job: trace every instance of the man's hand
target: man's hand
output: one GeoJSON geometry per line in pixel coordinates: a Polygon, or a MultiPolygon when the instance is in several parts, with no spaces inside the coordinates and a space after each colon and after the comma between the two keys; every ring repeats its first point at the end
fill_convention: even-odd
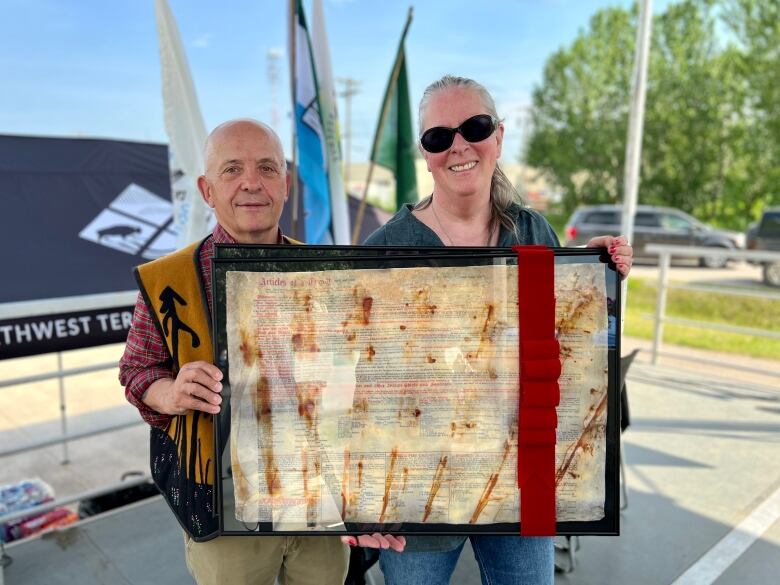
{"type": "Polygon", "coordinates": [[[625,279],[629,274],[633,261],[633,248],[628,244],[627,239],[623,236],[599,236],[591,239],[586,245],[586,247],[606,247],[621,276],[621,279],[625,279]]]}
{"type": "Polygon", "coordinates": [[[190,410],[197,410],[213,414],[219,413],[220,409],[222,383],[221,385],[222,374],[218,367],[204,361],[195,361],[183,365],[179,371],[175,379],[160,379],[151,384],[143,398],[143,402],[152,409],[162,414],[177,415],[184,414],[190,410]]]}
{"type": "Polygon", "coordinates": [[[404,536],[395,536],[388,534],[375,533],[371,535],[347,536],[341,536],[342,542],[351,546],[358,546],[370,548],[387,549],[391,549],[397,552],[403,552],[405,547],[406,541],[404,536]]]}

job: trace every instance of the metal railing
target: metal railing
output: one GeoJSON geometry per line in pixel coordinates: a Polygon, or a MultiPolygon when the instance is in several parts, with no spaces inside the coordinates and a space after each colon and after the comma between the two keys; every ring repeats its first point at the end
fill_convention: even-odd
{"type": "MultiPolygon", "coordinates": [[[[9,448],[0,449],[0,458],[18,454],[58,444],[62,445],[62,464],[69,463],[68,443],[73,441],[146,423],[139,418],[109,425],[99,426],[76,433],[68,432],[68,419],[67,396],[65,390],[65,378],[113,369],[119,365],[116,361],[100,363],[86,366],[64,369],[63,364],[63,353],[57,352],[57,369],[49,372],[0,380],[0,390],[9,387],[56,379],[58,381],[59,401],[60,435],[46,439],[42,439],[9,448]]],[[[0,515],[0,525],[33,515],[41,514],[56,508],[102,496],[123,489],[137,486],[150,482],[152,476],[144,475],[137,478],[129,479],[90,490],[63,496],[49,502],[25,509],[0,515]]],[[[11,557],[6,554],[4,545],[0,550],[0,585],[4,582],[4,567],[10,564],[11,557]]],[[[22,541],[15,541],[8,546],[12,547],[22,541]]]]}
{"type": "MultiPolygon", "coordinates": [[[[651,353],[651,361],[655,366],[661,353],[665,323],[676,324],[704,329],[716,330],[775,339],[780,339],[780,332],[763,329],[742,327],[725,324],[670,317],[666,316],[667,293],[669,289],[689,290],[693,291],[780,300],[780,292],[776,293],[769,290],[753,289],[744,289],[732,287],[683,285],[669,284],[668,280],[672,257],[699,258],[707,257],[734,260],[749,260],[761,262],[780,262],[780,252],[732,250],[725,248],[697,247],[652,244],[645,247],[645,251],[659,256],[659,265],[657,299],[654,318],[654,328],[651,353]]],[[[743,366],[736,364],[726,364],[702,358],[685,358],[694,361],[730,367],[734,369],[759,373],[765,375],[780,377],[780,371],[743,366]]]]}
{"type": "MultiPolygon", "coordinates": [[[[0,457],[24,452],[49,446],[53,444],[61,443],[63,448],[62,463],[67,463],[69,459],[68,442],[77,439],[124,428],[137,422],[118,424],[75,434],[68,434],[67,404],[64,381],[66,377],[110,369],[117,366],[117,362],[103,363],[79,368],[63,369],[63,352],[57,352],[57,369],[46,373],[9,379],[0,380],[0,389],[7,387],[48,380],[57,379],[59,383],[59,404],[61,435],[55,438],[33,442],[23,446],[10,449],[0,450],[0,457]]],[[[126,291],[7,303],[0,303],[0,319],[54,315],[64,312],[81,310],[108,309],[133,305],[138,295],[137,290],[126,291]]],[[[137,420],[138,425],[143,421],[137,420]]]]}
{"type": "Polygon", "coordinates": [[[68,442],[145,423],[139,419],[99,427],[76,433],[68,433],[68,418],[67,399],[65,389],[65,378],[82,374],[96,372],[116,368],[118,362],[110,362],[75,368],[63,369],[62,351],[57,356],[57,370],[40,374],[0,380],[0,389],[7,387],[49,380],[57,379],[59,388],[59,411],[61,434],[56,437],[34,441],[23,445],[10,448],[0,449],[0,457],[13,455],[58,444],[62,444],[62,464],[69,463],[68,442]]]}

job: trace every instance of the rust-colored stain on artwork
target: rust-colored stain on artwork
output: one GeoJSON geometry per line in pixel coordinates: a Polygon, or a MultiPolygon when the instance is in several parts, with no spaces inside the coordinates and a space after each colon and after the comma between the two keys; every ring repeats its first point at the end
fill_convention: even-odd
{"type": "Polygon", "coordinates": [[[311,294],[301,291],[295,290],[293,293],[293,302],[304,312],[298,311],[294,312],[291,324],[292,331],[291,340],[292,347],[295,352],[319,352],[320,348],[317,342],[317,338],[318,334],[315,320],[312,315],[313,305],[313,298],[311,294]]]}
{"type": "Polygon", "coordinates": [[[434,315],[438,307],[431,302],[431,291],[429,287],[415,290],[413,301],[417,313],[421,315],[434,315]]]}
{"type": "Polygon", "coordinates": [[[243,359],[243,363],[248,367],[251,367],[254,363],[256,359],[262,359],[262,352],[260,348],[255,346],[253,335],[247,329],[242,327],[240,330],[241,339],[241,343],[239,348],[243,359]]]}
{"type": "Polygon", "coordinates": [[[397,447],[394,447],[390,454],[389,468],[386,475],[385,482],[385,488],[383,498],[383,503],[379,519],[379,523],[384,523],[387,508],[389,501],[393,478],[398,455],[398,451],[397,447]]]}
{"type": "Polygon", "coordinates": [[[371,296],[367,296],[362,299],[362,322],[364,325],[368,325],[370,321],[371,312],[373,304],[373,299],[371,296]]]}
{"type": "Polygon", "coordinates": [[[593,455],[594,451],[594,446],[587,441],[590,436],[599,426],[599,421],[607,406],[607,395],[605,391],[604,395],[597,405],[595,411],[590,419],[585,426],[577,441],[568,449],[564,456],[564,460],[560,468],[557,470],[555,484],[557,487],[569,470],[573,462],[575,457],[579,451],[593,455]]]}
{"type": "Polygon", "coordinates": [[[342,498],[341,516],[342,520],[346,518],[346,511],[348,503],[350,503],[349,476],[350,477],[349,471],[350,467],[350,456],[351,456],[349,448],[344,448],[344,459],[342,473],[342,481],[341,500],[342,498]]]}
{"type": "Polygon", "coordinates": [[[295,384],[296,396],[298,403],[298,415],[305,420],[308,431],[317,431],[315,423],[318,417],[318,402],[321,391],[319,384],[307,382],[295,384]]]}
{"type": "Polygon", "coordinates": [[[505,443],[502,458],[495,472],[491,475],[484,488],[481,496],[469,521],[470,524],[475,524],[481,514],[487,506],[490,500],[493,491],[497,483],[503,468],[509,455],[511,448],[511,436],[505,443]]]}
{"type": "Polygon", "coordinates": [[[269,381],[266,376],[259,376],[256,389],[255,406],[255,417],[258,422],[270,424],[270,416],[272,411],[271,406],[271,397],[269,381]]]}
{"type": "Polygon", "coordinates": [[[434,500],[441,486],[448,460],[448,456],[444,455],[439,460],[425,507],[422,522],[426,522],[430,515],[432,510],[434,500]]]}

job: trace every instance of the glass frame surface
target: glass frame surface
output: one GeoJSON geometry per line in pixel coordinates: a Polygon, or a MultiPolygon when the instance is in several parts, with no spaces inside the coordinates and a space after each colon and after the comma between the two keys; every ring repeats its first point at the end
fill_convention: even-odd
{"type": "MultiPolygon", "coordinates": [[[[215,510],[220,520],[220,533],[228,535],[360,534],[378,532],[404,534],[520,534],[520,522],[506,522],[490,524],[370,523],[348,522],[329,531],[295,530],[274,530],[272,521],[246,524],[236,520],[229,444],[231,391],[227,345],[226,316],[227,311],[226,280],[228,271],[273,272],[314,272],[322,270],[349,270],[365,268],[470,266],[491,265],[496,262],[514,264],[518,257],[512,249],[502,248],[322,246],[264,246],[218,244],[216,248],[212,267],[214,363],[223,371],[223,409],[215,418],[215,446],[217,477],[215,481],[215,510]]],[[[557,535],[619,535],[619,493],[620,327],[620,278],[605,249],[593,248],[553,248],[556,263],[601,263],[606,265],[605,283],[611,319],[607,355],[608,363],[604,518],[593,521],[558,521],[557,535]]]]}

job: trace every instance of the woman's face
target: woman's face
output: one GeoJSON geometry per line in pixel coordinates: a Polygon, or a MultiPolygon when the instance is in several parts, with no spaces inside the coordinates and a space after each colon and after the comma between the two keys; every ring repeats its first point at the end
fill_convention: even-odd
{"type": "MultiPolygon", "coordinates": [[[[503,124],[499,124],[495,132],[482,142],[468,143],[459,133],[455,134],[454,142],[450,148],[440,153],[431,153],[421,149],[429,171],[433,176],[435,193],[444,196],[459,196],[478,195],[489,196],[491,180],[497,161],[500,156],[504,129],[503,124]]],[[[467,119],[475,115],[488,113],[482,104],[477,93],[467,88],[450,88],[434,93],[431,97],[424,115],[422,131],[438,126],[453,128],[457,127],[467,119]]]]}

